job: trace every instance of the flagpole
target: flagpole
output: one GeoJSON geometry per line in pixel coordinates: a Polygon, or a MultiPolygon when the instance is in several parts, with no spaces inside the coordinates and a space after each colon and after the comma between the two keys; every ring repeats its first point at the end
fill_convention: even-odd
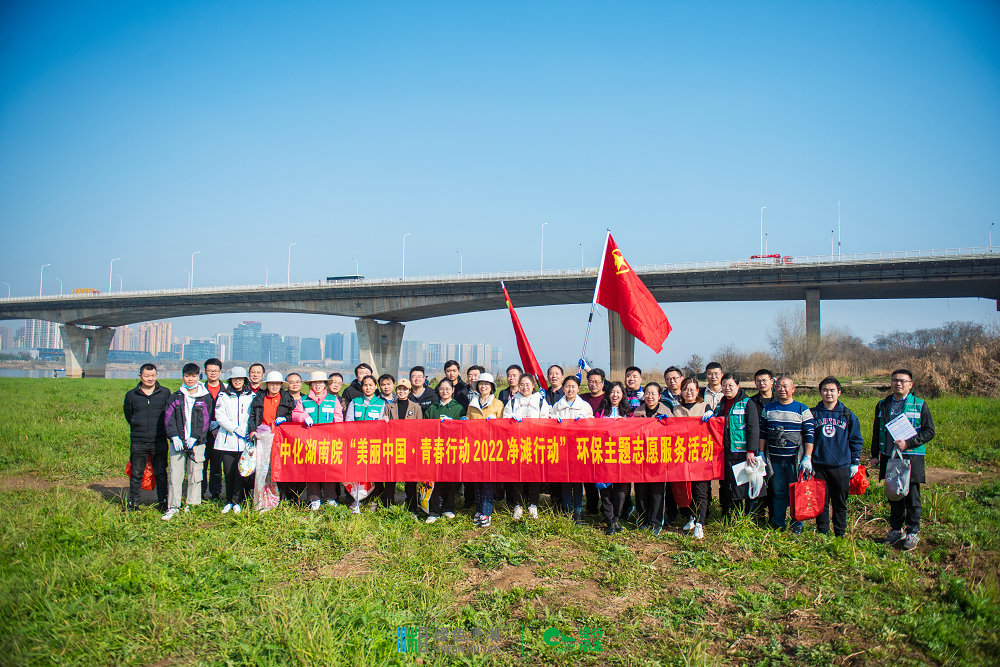
{"type": "Polygon", "coordinates": [[[599,268],[593,297],[591,310],[589,315],[583,348],[581,355],[581,360],[584,359],[589,339],[589,335],[591,328],[593,315],[596,307],[596,300],[600,285],[607,253],[607,249],[610,236],[610,229],[608,229],[602,254],[602,258],[599,268]]]}

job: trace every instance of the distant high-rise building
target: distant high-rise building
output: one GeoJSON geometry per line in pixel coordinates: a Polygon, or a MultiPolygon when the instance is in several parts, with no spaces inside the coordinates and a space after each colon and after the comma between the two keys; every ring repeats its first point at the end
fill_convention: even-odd
{"type": "Polygon", "coordinates": [[[171,351],[171,335],[172,327],[171,323],[162,321],[155,321],[153,322],[144,322],[137,325],[137,346],[139,350],[144,351],[154,356],[163,353],[171,351]]]}
{"type": "Polygon", "coordinates": [[[254,321],[245,321],[234,328],[232,336],[232,349],[231,360],[249,363],[259,362],[263,360],[261,346],[261,335],[262,323],[254,321]]]}
{"type": "Polygon", "coordinates": [[[182,359],[202,365],[208,358],[217,357],[218,353],[217,344],[209,340],[195,340],[193,339],[183,345],[182,359]]]}
{"type": "Polygon", "coordinates": [[[135,330],[130,325],[124,325],[119,327],[115,327],[115,332],[109,349],[117,351],[140,351],[139,338],[135,330]]]}
{"type": "Polygon", "coordinates": [[[447,343],[445,347],[446,352],[444,361],[454,360],[461,365],[460,355],[461,353],[459,345],[454,343],[447,343]]]}
{"type": "Polygon", "coordinates": [[[43,320],[32,319],[30,320],[25,320],[24,348],[62,348],[61,340],[59,328],[59,324],[43,320]]]}
{"type": "Polygon", "coordinates": [[[283,341],[284,343],[284,363],[292,365],[297,365],[300,360],[300,351],[301,339],[297,336],[285,336],[283,341]]]}
{"type": "Polygon", "coordinates": [[[260,355],[259,359],[265,366],[269,367],[286,362],[285,347],[281,335],[274,333],[262,333],[260,336],[260,355]]]}
{"type": "Polygon", "coordinates": [[[344,360],[344,333],[331,333],[326,335],[325,339],[324,352],[323,358],[331,360],[340,361],[344,360]]]}
{"type": "Polygon", "coordinates": [[[492,368],[498,372],[500,372],[504,365],[501,349],[499,346],[492,351],[491,364],[492,368]]]}
{"type": "Polygon", "coordinates": [[[458,360],[463,370],[474,364],[473,355],[472,344],[464,343],[459,346],[459,356],[458,360]]]}
{"type": "Polygon", "coordinates": [[[444,363],[447,359],[444,358],[445,348],[445,344],[440,342],[431,342],[426,344],[424,356],[424,364],[428,376],[432,376],[435,372],[441,372],[444,363]]]}
{"type": "Polygon", "coordinates": [[[4,326],[0,326],[0,350],[5,350],[11,349],[13,342],[13,335],[10,329],[4,326]]]}
{"type": "Polygon", "coordinates": [[[301,338],[299,359],[303,361],[321,361],[323,357],[321,349],[321,342],[319,338],[301,338]]]}
{"type": "Polygon", "coordinates": [[[360,352],[356,332],[350,332],[350,365],[355,368],[360,362],[360,352]]]}
{"type": "Polygon", "coordinates": [[[424,364],[424,345],[422,341],[412,341],[404,340],[401,345],[400,368],[408,371],[411,367],[424,364]]]}
{"type": "Polygon", "coordinates": [[[219,359],[224,362],[232,360],[231,334],[219,333],[214,337],[219,350],[219,359]]]}

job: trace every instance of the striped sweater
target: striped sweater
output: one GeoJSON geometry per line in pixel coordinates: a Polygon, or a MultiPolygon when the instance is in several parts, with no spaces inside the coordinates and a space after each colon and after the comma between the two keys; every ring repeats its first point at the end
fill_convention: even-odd
{"type": "Polygon", "coordinates": [[[781,458],[793,458],[797,456],[801,445],[814,443],[814,420],[811,410],[804,404],[794,400],[786,405],[774,400],[766,404],[760,418],[760,437],[767,440],[767,451],[769,456],[781,458]]]}

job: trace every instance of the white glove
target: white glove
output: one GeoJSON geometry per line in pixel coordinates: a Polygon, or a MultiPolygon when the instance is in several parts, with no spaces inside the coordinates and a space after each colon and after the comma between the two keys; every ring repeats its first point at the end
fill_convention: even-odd
{"type": "Polygon", "coordinates": [[[186,441],[185,440],[186,448],[188,449],[192,449],[197,443],[197,439],[193,437],[188,437],[186,441]]]}
{"type": "Polygon", "coordinates": [[[182,440],[177,436],[173,436],[171,439],[173,448],[175,452],[182,452],[184,449],[184,444],[182,440]]]}
{"type": "Polygon", "coordinates": [[[712,411],[710,410],[705,412],[701,418],[702,422],[706,422],[708,421],[714,416],[712,411]]]}
{"type": "Polygon", "coordinates": [[[853,478],[857,473],[859,469],[859,464],[855,464],[850,466],[850,477],[853,478]]]}
{"type": "Polygon", "coordinates": [[[807,476],[812,476],[813,472],[813,468],[810,455],[805,455],[802,459],[799,466],[799,470],[807,476]]]}
{"type": "Polygon", "coordinates": [[[451,420],[452,418],[448,416],[444,415],[443,415],[441,416],[440,417],[440,421],[443,422],[446,420],[451,420]]]}
{"type": "Polygon", "coordinates": [[[312,427],[314,424],[314,420],[307,414],[304,419],[304,426],[308,428],[308,427],[312,427]]]}
{"type": "Polygon", "coordinates": [[[285,422],[287,418],[283,417],[280,417],[275,420],[275,426],[277,426],[285,422]]]}
{"type": "Polygon", "coordinates": [[[491,420],[496,419],[496,417],[491,415],[492,416],[487,417],[486,419],[487,421],[491,420]]]}

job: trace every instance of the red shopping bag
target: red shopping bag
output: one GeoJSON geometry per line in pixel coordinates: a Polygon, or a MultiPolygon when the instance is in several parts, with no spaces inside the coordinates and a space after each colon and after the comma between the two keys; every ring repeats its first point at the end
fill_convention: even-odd
{"type": "Polygon", "coordinates": [[[826,498],[826,486],[825,482],[814,477],[806,480],[801,472],[796,483],[789,484],[790,509],[793,520],[798,521],[813,519],[820,514],[824,506],[826,498]]]}
{"type": "Polygon", "coordinates": [[[687,508],[691,506],[693,502],[692,490],[690,482],[672,482],[670,485],[673,498],[677,506],[681,508],[687,508]]]}
{"type": "MultiPolygon", "coordinates": [[[[151,461],[151,455],[147,455],[147,460],[143,475],[142,485],[142,489],[147,490],[154,490],[156,486],[155,477],[151,461]]],[[[126,477],[131,478],[131,469],[132,471],[131,461],[129,461],[126,466],[125,473],[126,477]]]]}
{"type": "Polygon", "coordinates": [[[851,478],[849,486],[849,495],[861,495],[865,494],[868,488],[867,470],[865,465],[859,465],[858,470],[855,475],[851,478]]]}

